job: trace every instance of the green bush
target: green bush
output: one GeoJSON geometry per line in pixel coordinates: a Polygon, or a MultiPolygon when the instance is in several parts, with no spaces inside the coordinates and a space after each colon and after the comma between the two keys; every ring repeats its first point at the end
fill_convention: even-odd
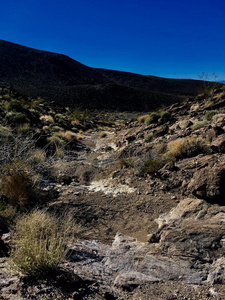
{"type": "Polygon", "coordinates": [[[207,111],[204,117],[206,119],[204,120],[211,121],[213,117],[213,116],[217,114],[217,111],[213,110],[209,111],[207,111]]]}
{"type": "Polygon", "coordinates": [[[30,122],[26,115],[24,113],[18,112],[9,112],[6,116],[6,120],[11,124],[16,125],[28,123],[30,122]]]}
{"type": "Polygon", "coordinates": [[[191,127],[192,130],[196,130],[201,128],[205,126],[207,124],[207,120],[202,120],[204,121],[196,121],[191,127]]]}
{"type": "Polygon", "coordinates": [[[160,115],[161,115],[161,120],[162,118],[163,123],[165,123],[171,119],[171,113],[167,111],[162,111],[160,115]]]}
{"type": "Polygon", "coordinates": [[[8,104],[8,108],[7,106],[8,111],[10,111],[23,112],[24,110],[24,108],[19,100],[11,100],[8,104]]]}
{"type": "Polygon", "coordinates": [[[157,123],[158,119],[159,121],[160,116],[161,115],[155,112],[152,112],[149,116],[149,117],[145,119],[145,124],[148,125],[153,123],[157,123]]]}

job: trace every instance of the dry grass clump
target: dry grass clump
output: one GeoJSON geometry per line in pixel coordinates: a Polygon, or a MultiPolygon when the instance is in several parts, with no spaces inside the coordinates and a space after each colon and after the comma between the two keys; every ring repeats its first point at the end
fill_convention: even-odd
{"type": "Polygon", "coordinates": [[[153,132],[151,132],[145,136],[145,142],[149,142],[152,141],[153,137],[153,132]]]}
{"type": "Polygon", "coordinates": [[[219,114],[215,114],[212,118],[212,121],[214,122],[218,122],[216,121],[221,118],[221,119],[225,119],[225,114],[221,113],[217,113],[219,114]]]}
{"type": "Polygon", "coordinates": [[[19,124],[21,125],[17,128],[17,132],[20,133],[25,134],[23,133],[28,133],[31,129],[30,124],[29,123],[25,123],[23,124],[19,124]]]}
{"type": "Polygon", "coordinates": [[[55,145],[56,147],[65,145],[65,140],[63,138],[63,132],[56,132],[51,135],[53,136],[50,136],[47,140],[49,143],[55,145]]]}
{"type": "Polygon", "coordinates": [[[74,132],[67,130],[63,135],[63,136],[67,142],[77,141],[76,140],[76,134],[74,132]]]}
{"type": "Polygon", "coordinates": [[[25,206],[30,203],[35,189],[35,183],[29,172],[25,169],[18,169],[14,168],[16,169],[11,169],[9,170],[7,175],[5,175],[1,176],[1,194],[5,196],[8,200],[10,204],[16,207],[21,207],[25,206]]]}
{"type": "Polygon", "coordinates": [[[205,120],[210,121],[212,120],[213,116],[217,114],[217,111],[213,110],[209,110],[211,111],[207,111],[204,117],[205,120]]]}
{"type": "Polygon", "coordinates": [[[142,115],[144,116],[139,116],[137,119],[138,122],[144,124],[146,120],[149,116],[150,115],[142,115]]]}
{"type": "Polygon", "coordinates": [[[40,117],[40,120],[47,124],[54,124],[54,120],[52,116],[50,115],[44,115],[40,117]]]}
{"type": "Polygon", "coordinates": [[[72,243],[74,241],[75,237],[79,235],[81,231],[80,227],[74,223],[72,216],[67,214],[60,218],[45,211],[37,210],[37,209],[26,215],[24,215],[17,220],[14,233],[12,239],[12,246],[11,259],[20,271],[29,276],[46,276],[57,270],[58,266],[65,258],[68,253],[68,242],[72,243]]]}
{"type": "Polygon", "coordinates": [[[201,121],[196,121],[191,127],[192,130],[196,130],[201,128],[205,126],[207,124],[207,120],[203,120],[201,121]]]}
{"type": "Polygon", "coordinates": [[[46,158],[46,153],[44,149],[39,149],[37,148],[30,151],[28,159],[30,163],[31,163],[35,164],[44,162],[46,158]]]}
{"type": "Polygon", "coordinates": [[[12,131],[9,127],[1,126],[0,127],[0,140],[3,141],[13,137],[12,132],[12,131]]]}
{"type": "Polygon", "coordinates": [[[203,138],[194,136],[190,136],[192,137],[180,138],[175,140],[168,143],[167,148],[167,149],[164,155],[165,157],[170,156],[172,156],[176,158],[182,158],[189,157],[202,153],[206,153],[210,151],[209,147],[207,146],[206,142],[203,138]]]}

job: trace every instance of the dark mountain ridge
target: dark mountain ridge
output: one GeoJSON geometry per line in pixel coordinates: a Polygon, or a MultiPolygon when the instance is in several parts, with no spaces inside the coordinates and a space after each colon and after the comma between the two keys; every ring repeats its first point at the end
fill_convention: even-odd
{"type": "Polygon", "coordinates": [[[198,90],[201,85],[201,81],[191,80],[169,79],[111,70],[92,68],[85,65],[65,55],[39,50],[0,40],[0,81],[4,82],[31,97],[35,97],[40,96],[49,101],[55,101],[64,105],[92,109],[96,108],[100,109],[148,111],[165,104],[180,101],[186,97],[196,95],[198,90]]]}

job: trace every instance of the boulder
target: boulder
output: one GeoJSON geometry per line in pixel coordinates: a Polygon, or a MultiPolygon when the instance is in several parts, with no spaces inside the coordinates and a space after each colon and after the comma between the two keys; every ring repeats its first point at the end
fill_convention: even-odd
{"type": "Polygon", "coordinates": [[[218,163],[216,164],[212,167],[207,167],[199,170],[194,173],[194,175],[187,188],[188,192],[192,194],[198,198],[207,200],[211,203],[218,203],[222,205],[225,205],[225,164],[223,161],[222,163],[218,163]]]}
{"type": "Polygon", "coordinates": [[[215,138],[211,144],[211,148],[216,151],[221,153],[225,153],[225,134],[223,134],[219,135],[216,139],[215,138]]]}

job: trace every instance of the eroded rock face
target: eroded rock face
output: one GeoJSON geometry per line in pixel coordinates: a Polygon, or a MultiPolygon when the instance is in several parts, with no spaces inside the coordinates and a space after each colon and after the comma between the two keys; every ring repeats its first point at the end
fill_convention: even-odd
{"type": "Polygon", "coordinates": [[[196,171],[193,177],[188,186],[188,192],[201,199],[204,199],[209,201],[212,203],[219,203],[223,205],[225,205],[225,163],[218,163],[214,165],[216,166],[211,167],[207,167],[196,171]]]}
{"type": "Polygon", "coordinates": [[[225,134],[222,134],[218,136],[211,144],[212,149],[216,151],[221,153],[225,153],[225,134]]]}

